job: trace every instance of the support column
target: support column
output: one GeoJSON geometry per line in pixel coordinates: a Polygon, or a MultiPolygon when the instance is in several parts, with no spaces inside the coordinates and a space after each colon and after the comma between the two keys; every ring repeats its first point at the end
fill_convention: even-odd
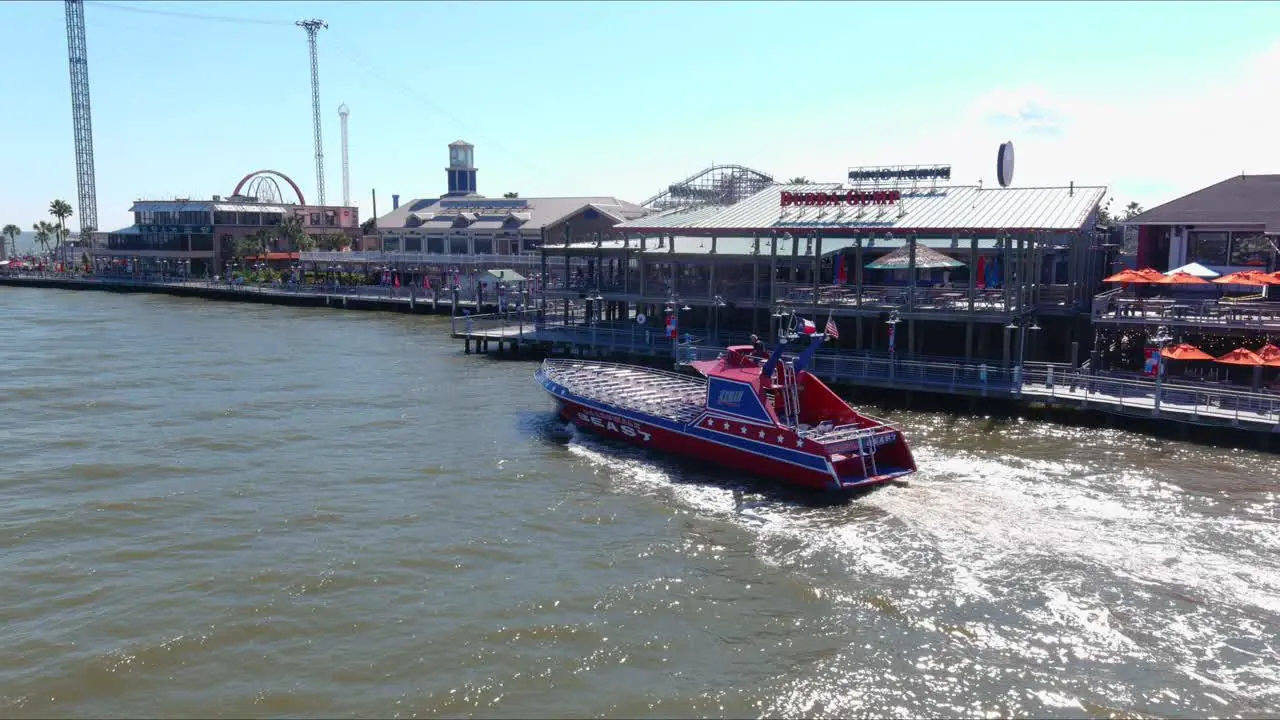
{"type": "Polygon", "coordinates": [[[908,237],[908,277],[907,300],[907,307],[909,311],[914,309],[915,305],[916,284],[917,280],[916,273],[917,251],[917,238],[914,234],[908,237]]]}
{"type": "Polygon", "coordinates": [[[822,245],[822,235],[815,233],[814,244],[814,254],[812,263],[813,281],[813,300],[812,304],[815,324],[817,321],[817,317],[820,293],[821,269],[822,245]]]}
{"type": "Polygon", "coordinates": [[[864,279],[863,272],[863,237],[860,235],[855,237],[854,246],[855,278],[855,307],[861,308],[863,304],[864,279]]]}
{"type": "Polygon", "coordinates": [[[1008,235],[1002,231],[999,241],[1000,252],[997,254],[1001,258],[1000,269],[1000,281],[1003,298],[1003,308],[1005,313],[1010,312],[1010,289],[1008,280],[1010,267],[1010,241],[1008,235]]]}
{"type": "MultiPolygon", "coordinates": [[[[769,303],[768,312],[771,317],[776,305],[777,291],[777,261],[778,239],[776,232],[773,232],[770,237],[771,253],[770,260],[769,303]]],[[[772,327],[772,320],[770,320],[770,327],[772,327]]]]}
{"type": "Polygon", "coordinates": [[[797,282],[799,240],[798,236],[791,235],[792,239],[791,258],[791,263],[788,275],[788,283],[794,286],[797,282]]]}
{"type": "Polygon", "coordinates": [[[979,239],[976,234],[970,238],[969,261],[969,279],[967,291],[968,305],[969,314],[975,312],[976,295],[979,267],[979,239]]]}

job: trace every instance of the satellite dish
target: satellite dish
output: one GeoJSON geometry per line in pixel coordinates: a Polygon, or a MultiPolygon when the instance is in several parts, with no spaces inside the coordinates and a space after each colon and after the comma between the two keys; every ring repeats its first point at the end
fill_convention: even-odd
{"type": "Polygon", "coordinates": [[[647,317],[643,314],[636,314],[635,320],[638,325],[644,325],[647,319],[647,317]]]}
{"type": "Polygon", "coordinates": [[[1012,182],[1014,167],[1014,149],[1011,141],[1006,141],[999,146],[997,165],[997,176],[1000,187],[1008,187],[1012,182]]]}

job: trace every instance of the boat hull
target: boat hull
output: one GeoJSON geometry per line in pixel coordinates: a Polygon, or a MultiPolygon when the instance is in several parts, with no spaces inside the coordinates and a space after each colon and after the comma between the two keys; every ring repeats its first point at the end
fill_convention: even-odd
{"type": "Polygon", "coordinates": [[[659,425],[631,415],[597,408],[569,398],[557,397],[560,416],[577,427],[594,434],[663,453],[695,459],[717,468],[737,471],[760,477],[774,479],[796,486],[821,490],[832,490],[840,487],[823,458],[813,456],[814,465],[823,462],[824,468],[808,467],[756,453],[750,453],[716,441],[659,425]]]}

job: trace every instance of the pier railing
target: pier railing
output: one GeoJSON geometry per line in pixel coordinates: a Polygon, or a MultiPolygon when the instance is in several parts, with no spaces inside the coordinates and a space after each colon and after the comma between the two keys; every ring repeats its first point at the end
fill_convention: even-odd
{"type": "Polygon", "coordinates": [[[1032,399],[1038,398],[1086,405],[1102,405],[1139,411],[1143,415],[1172,415],[1194,420],[1199,418],[1240,425],[1259,424],[1280,428],[1280,395],[1225,388],[1114,377],[1082,371],[1066,372],[1028,367],[1016,388],[1017,394],[1032,399]]]}
{"type": "MultiPolygon", "coordinates": [[[[1005,367],[995,363],[860,351],[828,351],[815,354],[809,369],[825,381],[898,389],[1021,399],[1147,416],[1169,415],[1185,421],[1272,428],[1280,425],[1280,395],[1141,379],[1093,374],[1065,363],[1025,362],[1020,366],[1005,367]]],[[[688,328],[681,333],[681,343],[675,347],[660,329],[629,324],[625,327],[564,323],[562,317],[531,323],[529,316],[499,315],[472,316],[471,321],[474,330],[509,328],[523,322],[522,339],[592,350],[616,351],[670,358],[681,363],[717,358],[728,344],[745,344],[747,338],[741,333],[721,333],[720,345],[709,344],[711,332],[704,328],[688,328]]]]}

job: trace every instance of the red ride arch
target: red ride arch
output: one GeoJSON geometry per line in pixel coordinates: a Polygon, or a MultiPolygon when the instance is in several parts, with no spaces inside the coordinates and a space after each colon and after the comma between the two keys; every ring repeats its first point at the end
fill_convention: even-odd
{"type": "Polygon", "coordinates": [[[276,176],[283,180],[290,186],[297,196],[299,205],[306,205],[304,197],[302,192],[298,185],[290,178],[281,172],[269,169],[264,169],[249,173],[240,180],[233,191],[232,195],[238,195],[246,183],[256,175],[267,174],[276,176]]]}

